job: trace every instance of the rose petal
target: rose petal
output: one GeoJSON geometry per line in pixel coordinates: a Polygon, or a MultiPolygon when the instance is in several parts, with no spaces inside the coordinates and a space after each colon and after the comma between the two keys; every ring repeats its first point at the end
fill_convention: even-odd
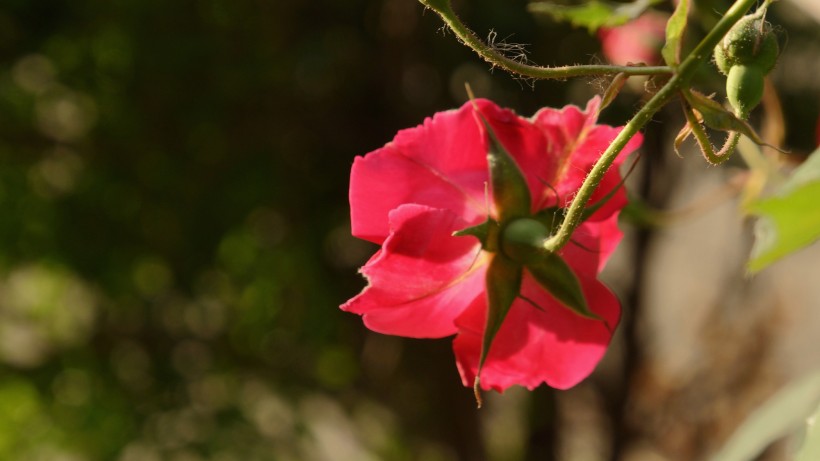
{"type": "MultiPolygon", "coordinates": [[[[599,281],[586,277],[579,277],[591,309],[607,322],[582,318],[559,304],[529,276],[525,275],[523,293],[541,308],[520,299],[514,303],[495,339],[481,373],[482,388],[501,391],[516,384],[532,389],[544,383],[559,389],[566,389],[575,385],[591,373],[604,354],[620,316],[620,306],[614,295],[599,281]]],[[[459,333],[454,342],[457,364],[465,386],[471,385],[475,377],[481,345],[481,333],[485,325],[486,305],[482,298],[477,298],[456,321],[459,333]]]]}
{"type": "Polygon", "coordinates": [[[389,213],[391,231],[382,248],[360,271],[368,278],[369,284],[360,294],[341,306],[343,310],[363,314],[366,326],[376,332],[413,337],[444,337],[456,332],[454,320],[474,298],[484,295],[484,268],[480,256],[480,243],[474,237],[453,237],[453,232],[466,227],[466,223],[453,212],[417,205],[404,205],[389,213]]]}
{"type": "MultiPolygon", "coordinates": [[[[425,121],[423,125],[399,132],[393,142],[363,157],[356,158],[351,174],[350,193],[352,231],[355,236],[380,244],[388,235],[387,214],[399,205],[413,203],[451,210],[469,223],[475,224],[492,212],[485,197],[488,178],[487,155],[488,143],[484,128],[474,111],[472,102],[468,102],[458,110],[439,113],[425,121]]],[[[555,174],[555,159],[547,154],[547,143],[541,131],[527,120],[486,100],[476,100],[475,104],[491,125],[499,139],[525,173],[533,196],[540,196],[544,188],[543,182],[555,174]]]]}
{"type": "Polygon", "coordinates": [[[618,27],[612,28],[600,28],[598,34],[601,41],[603,54],[612,63],[618,65],[625,65],[629,63],[644,63],[650,65],[656,65],[660,60],[660,51],[665,39],[666,27],[669,17],[668,13],[654,12],[647,12],[636,19],[618,27]]]}
{"type": "Polygon", "coordinates": [[[485,137],[473,114],[472,106],[465,104],[461,109],[437,113],[434,117],[426,119],[422,125],[400,131],[391,143],[363,157],[356,158],[351,174],[350,195],[352,231],[355,236],[380,243],[388,236],[388,212],[403,204],[413,203],[451,210],[471,224],[488,213],[485,203],[485,187],[488,177],[486,154],[487,146],[485,137]]]}

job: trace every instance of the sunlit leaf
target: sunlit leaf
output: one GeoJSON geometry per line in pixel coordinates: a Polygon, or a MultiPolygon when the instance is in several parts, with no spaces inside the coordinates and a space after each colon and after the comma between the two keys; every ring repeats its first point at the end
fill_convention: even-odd
{"type": "Polygon", "coordinates": [[[636,18],[652,5],[657,4],[661,0],[635,0],[630,3],[619,3],[596,0],[592,0],[579,5],[561,5],[548,2],[534,2],[529,5],[529,11],[536,14],[545,14],[560,22],[570,22],[573,26],[586,28],[591,33],[602,27],[616,27],[636,18]]]}
{"type": "Polygon", "coordinates": [[[768,446],[773,442],[795,431],[815,409],[820,399],[820,372],[815,372],[786,386],[753,412],[741,425],[717,454],[710,461],[751,461],[768,446]]]}
{"type": "Polygon", "coordinates": [[[660,52],[668,66],[677,66],[680,61],[680,54],[683,35],[686,28],[689,8],[689,0],[680,0],[673,14],[667,23],[665,44],[660,52]]]}
{"type": "Polygon", "coordinates": [[[808,418],[805,437],[802,445],[794,461],[815,461],[820,460],[820,406],[818,406],[814,413],[808,418]]]}
{"type": "Polygon", "coordinates": [[[753,202],[750,207],[750,212],[760,217],[755,226],[755,240],[748,268],[753,273],[761,270],[779,259],[820,239],[820,164],[820,148],[804,162],[774,196],[753,202]]]}

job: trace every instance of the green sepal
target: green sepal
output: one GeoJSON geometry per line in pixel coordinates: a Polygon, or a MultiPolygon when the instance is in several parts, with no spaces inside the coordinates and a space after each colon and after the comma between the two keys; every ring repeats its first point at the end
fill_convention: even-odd
{"type": "Polygon", "coordinates": [[[475,109],[487,131],[489,139],[489,149],[487,155],[492,193],[492,198],[501,224],[515,218],[525,217],[530,214],[531,200],[529,188],[521,170],[510,154],[498,139],[493,129],[481,112],[475,109]]]}
{"type": "Polygon", "coordinates": [[[481,243],[482,249],[489,252],[496,252],[499,250],[498,245],[500,229],[499,225],[495,220],[488,218],[485,222],[454,232],[452,236],[475,236],[481,243]]]}
{"type": "Polygon", "coordinates": [[[674,12],[667,23],[665,44],[662,49],[661,53],[667,65],[675,68],[680,62],[680,58],[683,34],[686,29],[689,7],[689,0],[680,0],[674,12]]]}
{"type": "Polygon", "coordinates": [[[523,267],[501,254],[496,253],[489,263],[486,274],[487,310],[487,320],[482,341],[481,351],[474,386],[479,407],[481,403],[478,391],[480,387],[480,373],[494,339],[513,303],[520,293],[523,275],[523,267]]]}
{"type": "Polygon", "coordinates": [[[560,256],[554,253],[547,253],[537,261],[529,263],[525,266],[535,280],[563,305],[582,317],[598,320],[602,319],[589,309],[580,282],[572,270],[560,256]]]}
{"type": "Polygon", "coordinates": [[[690,106],[699,112],[705,125],[712,129],[722,131],[732,131],[741,133],[759,145],[767,145],[749,124],[749,123],[737,117],[730,111],[725,108],[720,104],[705,95],[693,90],[686,90],[682,93],[690,106]]]}

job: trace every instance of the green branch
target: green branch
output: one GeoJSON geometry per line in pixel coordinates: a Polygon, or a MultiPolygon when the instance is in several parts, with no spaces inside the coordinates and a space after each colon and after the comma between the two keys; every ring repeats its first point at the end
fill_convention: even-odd
{"type": "Polygon", "coordinates": [[[670,75],[674,71],[668,66],[622,66],[600,65],[588,65],[553,67],[546,67],[527,64],[505,56],[495,48],[483,41],[459,19],[453,10],[449,0],[419,0],[422,4],[436,12],[463,43],[472,49],[492,65],[497,66],[515,74],[537,79],[563,79],[571,77],[607,75],[623,73],[627,75],[670,75]]]}

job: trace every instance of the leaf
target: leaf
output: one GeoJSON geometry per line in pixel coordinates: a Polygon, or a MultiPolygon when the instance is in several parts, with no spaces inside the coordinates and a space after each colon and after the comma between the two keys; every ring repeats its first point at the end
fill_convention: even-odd
{"type": "Polygon", "coordinates": [[[746,136],[759,145],[767,145],[747,122],[738,118],[730,111],[717,102],[706,96],[696,91],[689,90],[683,92],[687,101],[701,116],[704,123],[710,128],[721,131],[731,131],[738,132],[746,136]]]}
{"type": "Polygon", "coordinates": [[[676,67],[679,63],[683,35],[686,28],[689,8],[689,0],[680,0],[674,12],[667,23],[666,34],[666,40],[661,53],[668,66],[676,67]]]}
{"type": "Polygon", "coordinates": [[[619,3],[597,0],[591,0],[579,5],[561,5],[548,2],[538,2],[530,3],[528,8],[531,13],[547,15],[560,22],[570,22],[573,26],[586,28],[591,33],[602,27],[617,27],[639,16],[649,7],[660,2],[660,0],[635,0],[630,3],[619,3]]]}
{"type": "MultiPolygon", "coordinates": [[[[705,130],[701,125],[703,119],[702,115],[687,105],[683,103],[683,109],[687,122],[688,128],[694,136],[697,143],[705,159],[712,165],[718,165],[728,160],[734,151],[740,136],[740,132],[730,132],[726,138],[724,144],[719,151],[715,152],[714,148],[705,130]]],[[[687,133],[679,133],[679,136],[687,137],[687,133]]],[[[682,138],[679,142],[683,142],[682,138]]]]}
{"type": "Polygon", "coordinates": [[[674,152],[678,157],[682,158],[682,154],[680,152],[680,148],[682,144],[693,132],[692,127],[688,121],[681,129],[675,138],[674,143],[674,152]]]}
{"type": "Polygon", "coordinates": [[[494,339],[513,303],[520,293],[523,271],[521,266],[499,253],[492,258],[487,269],[486,276],[487,306],[487,320],[482,340],[482,346],[474,386],[478,407],[482,406],[479,392],[480,386],[480,373],[494,339]]]}
{"type": "Polygon", "coordinates": [[[815,372],[787,385],[758,408],[745,420],[711,461],[749,461],[753,459],[769,445],[773,442],[789,434],[800,426],[817,406],[820,401],[820,372],[815,372]]]}
{"type": "Polygon", "coordinates": [[[800,166],[774,196],[753,202],[749,208],[750,212],[760,217],[755,225],[755,242],[752,249],[752,256],[747,268],[752,273],[756,273],[779,259],[820,239],[820,164],[820,149],[818,149],[800,166]]]}
{"type": "Polygon", "coordinates": [[[598,109],[598,114],[611,104],[618,95],[628,80],[629,76],[625,73],[618,73],[613,79],[608,87],[605,91],[600,105],[598,109]]]}
{"type": "Polygon", "coordinates": [[[798,452],[794,461],[815,461],[820,460],[820,406],[818,406],[813,414],[808,418],[805,437],[803,444],[798,452]]]}
{"type": "Polygon", "coordinates": [[[575,313],[583,317],[600,320],[600,317],[590,310],[586,301],[581,285],[573,271],[560,256],[554,253],[548,253],[538,261],[529,263],[525,266],[537,282],[550,293],[553,297],[575,313]]]}
{"type": "Polygon", "coordinates": [[[498,139],[492,127],[480,111],[476,105],[476,112],[488,132],[490,143],[487,155],[492,193],[492,199],[498,213],[498,220],[503,224],[512,219],[529,215],[531,204],[529,188],[522,172],[515,161],[498,139]]]}

